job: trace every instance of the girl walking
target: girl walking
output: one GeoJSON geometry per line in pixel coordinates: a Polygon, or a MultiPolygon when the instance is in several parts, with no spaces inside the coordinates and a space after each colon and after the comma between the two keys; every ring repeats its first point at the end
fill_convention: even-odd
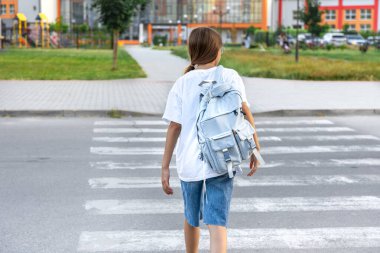
{"type": "MultiPolygon", "coordinates": [[[[197,113],[201,88],[197,85],[205,80],[212,79],[223,52],[221,36],[215,30],[207,27],[200,27],[193,30],[189,36],[188,49],[191,63],[186,69],[184,75],[177,79],[169,93],[163,119],[170,122],[167,131],[165,149],[162,162],[162,175],[161,175],[163,191],[169,195],[174,194],[169,182],[170,176],[169,164],[175,147],[176,149],[176,163],[178,176],[181,182],[181,188],[184,201],[184,233],[187,253],[198,252],[200,233],[199,223],[201,219],[207,225],[210,235],[210,252],[215,253],[227,252],[227,229],[230,205],[233,187],[233,178],[229,178],[228,173],[221,175],[213,171],[206,162],[199,159],[200,148],[198,144],[196,122],[197,113]]],[[[243,98],[242,109],[250,123],[254,127],[254,120],[247,101],[245,89],[242,79],[235,70],[223,67],[222,79],[236,85],[243,98]]],[[[259,163],[253,154],[250,161],[250,171],[247,176],[251,176],[256,172],[259,163]]],[[[255,130],[254,139],[258,150],[261,150],[255,130]]]]}

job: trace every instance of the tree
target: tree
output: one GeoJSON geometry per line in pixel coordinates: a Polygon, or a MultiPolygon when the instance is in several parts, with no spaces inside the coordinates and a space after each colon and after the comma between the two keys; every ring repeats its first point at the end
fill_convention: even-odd
{"type": "Polygon", "coordinates": [[[307,27],[309,33],[310,33],[314,36],[315,36],[319,37],[320,35],[323,31],[324,30],[320,23],[321,23],[322,19],[321,17],[324,12],[320,10],[320,3],[316,0],[306,0],[307,3],[305,7],[300,14],[301,19],[307,27]]]}
{"type": "Polygon", "coordinates": [[[93,4],[93,8],[96,8],[100,16],[99,21],[107,27],[111,32],[113,36],[113,70],[116,70],[117,66],[118,40],[120,33],[124,31],[129,25],[133,16],[138,10],[142,10],[145,6],[147,0],[94,0],[93,4]]]}

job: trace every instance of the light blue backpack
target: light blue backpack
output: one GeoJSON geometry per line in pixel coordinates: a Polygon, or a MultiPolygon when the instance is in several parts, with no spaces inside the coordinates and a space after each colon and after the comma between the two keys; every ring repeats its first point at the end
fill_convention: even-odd
{"type": "Polygon", "coordinates": [[[242,172],[240,165],[244,161],[249,159],[252,154],[256,156],[261,164],[265,163],[257,151],[253,136],[255,130],[249,122],[244,117],[242,109],[242,98],[240,93],[235,84],[231,83],[223,82],[222,77],[223,66],[218,66],[215,71],[215,76],[214,80],[205,80],[199,84],[203,89],[200,95],[200,102],[197,117],[197,134],[201,152],[199,158],[208,162],[213,171],[219,174],[224,174],[228,172],[230,178],[232,178],[234,168],[237,168],[240,173],[242,172]]]}

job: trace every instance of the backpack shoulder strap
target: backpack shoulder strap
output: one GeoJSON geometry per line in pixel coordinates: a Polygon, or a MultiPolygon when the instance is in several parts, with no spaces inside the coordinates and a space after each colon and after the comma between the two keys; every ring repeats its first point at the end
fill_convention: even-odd
{"type": "Polygon", "coordinates": [[[214,79],[218,84],[222,83],[223,79],[222,76],[223,72],[223,68],[224,69],[222,65],[220,65],[216,68],[215,73],[214,79]]]}

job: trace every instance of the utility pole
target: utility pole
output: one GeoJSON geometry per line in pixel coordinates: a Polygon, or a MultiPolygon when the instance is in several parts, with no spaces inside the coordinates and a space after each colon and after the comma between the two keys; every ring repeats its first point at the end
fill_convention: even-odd
{"type": "Polygon", "coordinates": [[[189,23],[188,16],[189,15],[185,14],[183,16],[185,20],[186,32],[186,43],[188,43],[188,25],[189,23]]]}
{"type": "MultiPolygon", "coordinates": [[[[0,51],[2,48],[2,39],[3,41],[2,34],[2,21],[1,17],[2,13],[0,11],[0,51]]],[[[1,7],[2,0],[0,0],[0,9],[1,7]]]]}
{"type": "MultiPolygon", "coordinates": [[[[0,50],[2,50],[2,39],[3,41],[2,32],[2,20],[0,16],[0,50]]],[[[0,3],[1,5],[1,0],[0,3]]]]}
{"type": "Polygon", "coordinates": [[[297,20],[296,37],[296,42],[295,59],[296,63],[300,62],[299,61],[299,42],[298,38],[299,28],[299,22],[300,18],[301,14],[300,16],[300,11],[299,0],[297,0],[297,20]]]}
{"type": "Polygon", "coordinates": [[[213,14],[215,14],[219,16],[219,31],[220,29],[219,33],[220,33],[222,37],[222,28],[223,20],[223,16],[229,13],[230,9],[230,8],[228,5],[227,7],[225,11],[224,11],[220,8],[221,9],[217,9],[215,5],[213,8],[213,14]]]}

